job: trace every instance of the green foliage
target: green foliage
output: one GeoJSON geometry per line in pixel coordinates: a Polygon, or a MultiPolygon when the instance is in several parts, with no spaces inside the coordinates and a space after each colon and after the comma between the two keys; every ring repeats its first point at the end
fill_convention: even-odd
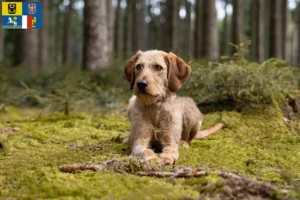
{"type": "Polygon", "coordinates": [[[21,76],[24,74],[23,68],[15,68],[11,70],[7,67],[0,78],[0,95],[8,97],[0,103],[6,104],[21,105],[40,107],[44,107],[48,111],[61,111],[68,115],[72,111],[84,111],[95,112],[100,110],[104,111],[112,109],[117,109],[124,110],[126,101],[129,97],[130,93],[129,89],[123,74],[123,63],[115,62],[107,70],[91,72],[82,71],[80,68],[74,67],[68,67],[44,69],[34,75],[21,76]],[[7,93],[13,89],[13,92],[7,93]]]}
{"type": "Polygon", "coordinates": [[[255,62],[251,62],[245,59],[243,55],[250,43],[249,41],[237,45],[233,45],[238,51],[231,57],[222,57],[221,63],[202,63],[196,62],[192,63],[192,74],[189,80],[182,90],[185,94],[193,97],[198,103],[205,102],[216,102],[233,101],[239,105],[254,105],[274,103],[283,100],[290,91],[297,88],[297,80],[293,73],[296,70],[288,65],[287,62],[278,58],[272,58],[260,64],[255,62]]]}

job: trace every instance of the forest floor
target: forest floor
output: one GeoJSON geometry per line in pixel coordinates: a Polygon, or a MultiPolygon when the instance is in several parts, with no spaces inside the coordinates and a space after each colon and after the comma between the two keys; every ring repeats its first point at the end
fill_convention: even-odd
{"type": "Polygon", "coordinates": [[[180,157],[175,166],[202,167],[210,172],[205,176],[190,178],[158,178],[118,172],[111,170],[98,172],[90,171],[84,171],[76,173],[62,173],[59,168],[67,164],[80,163],[92,163],[96,164],[115,158],[121,160],[127,158],[130,153],[129,147],[120,140],[129,133],[129,122],[124,117],[116,118],[94,118],[85,113],[66,115],[60,114],[38,115],[41,110],[9,107],[0,112],[0,199],[47,199],[52,198],[63,199],[203,199],[207,197],[214,199],[246,199],[250,198],[263,199],[298,199],[300,194],[300,121],[285,122],[281,112],[276,109],[267,107],[258,111],[248,110],[240,112],[223,111],[206,114],[204,121],[203,128],[207,128],[219,121],[226,123],[226,127],[216,134],[199,141],[193,141],[189,148],[180,148],[180,157]],[[224,178],[213,172],[218,170],[227,171],[247,178],[237,181],[224,178]],[[253,179],[260,180],[262,184],[250,181],[253,179]]]}

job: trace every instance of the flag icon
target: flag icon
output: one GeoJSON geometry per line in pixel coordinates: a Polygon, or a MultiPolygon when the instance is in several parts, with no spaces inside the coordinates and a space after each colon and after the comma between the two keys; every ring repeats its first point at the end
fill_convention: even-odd
{"type": "Polygon", "coordinates": [[[36,17],[32,16],[22,16],[22,29],[31,29],[36,27],[36,17]]]}
{"type": "Polygon", "coordinates": [[[42,28],[42,3],[40,2],[2,2],[2,28],[5,29],[38,29],[42,28]]]}

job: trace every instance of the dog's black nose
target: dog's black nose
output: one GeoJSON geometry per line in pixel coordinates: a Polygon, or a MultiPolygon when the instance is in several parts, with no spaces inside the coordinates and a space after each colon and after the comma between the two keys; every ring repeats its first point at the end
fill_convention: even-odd
{"type": "Polygon", "coordinates": [[[146,80],[138,80],[137,83],[137,85],[139,89],[141,92],[145,91],[145,90],[148,85],[148,81],[146,80]]]}

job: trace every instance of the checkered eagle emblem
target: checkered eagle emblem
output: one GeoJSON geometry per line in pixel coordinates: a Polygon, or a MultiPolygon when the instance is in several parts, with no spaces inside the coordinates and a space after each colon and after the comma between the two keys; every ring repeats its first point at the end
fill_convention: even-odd
{"type": "Polygon", "coordinates": [[[31,14],[36,14],[36,4],[32,3],[29,3],[28,6],[28,13],[31,14]]]}

